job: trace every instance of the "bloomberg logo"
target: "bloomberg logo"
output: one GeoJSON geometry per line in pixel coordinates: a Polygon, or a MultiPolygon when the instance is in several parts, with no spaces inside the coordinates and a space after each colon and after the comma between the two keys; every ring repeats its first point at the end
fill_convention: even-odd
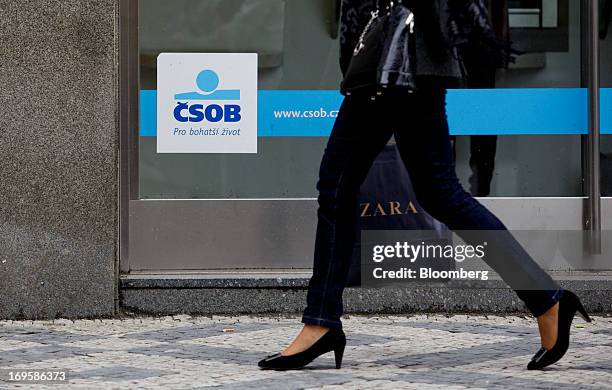
{"type": "Polygon", "coordinates": [[[196,84],[201,92],[188,92],[176,94],[175,99],[177,103],[173,111],[174,118],[179,122],[184,123],[188,122],[199,123],[206,121],[213,123],[217,123],[223,121],[229,123],[234,123],[238,122],[242,119],[241,112],[241,106],[238,104],[206,104],[202,103],[190,104],[186,101],[201,101],[205,102],[214,101],[240,101],[241,93],[239,89],[231,90],[219,90],[220,79],[217,73],[212,70],[208,69],[202,71],[197,75],[196,84]]]}
{"type": "Polygon", "coordinates": [[[257,54],[251,53],[161,53],[157,60],[157,153],[257,153],[257,54]]]}

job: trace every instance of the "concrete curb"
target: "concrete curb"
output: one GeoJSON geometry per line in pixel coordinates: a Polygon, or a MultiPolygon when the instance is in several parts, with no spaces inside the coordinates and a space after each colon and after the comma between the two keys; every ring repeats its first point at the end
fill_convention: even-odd
{"type": "MultiPolygon", "coordinates": [[[[123,310],[136,313],[159,315],[184,314],[292,314],[299,313],[304,308],[308,281],[302,274],[293,276],[235,277],[174,278],[170,277],[156,278],[141,277],[121,279],[121,306],[123,310]]],[[[474,288],[415,285],[406,287],[373,289],[359,288],[347,288],[344,295],[345,313],[376,314],[398,314],[419,312],[472,313],[509,313],[526,312],[525,307],[513,292],[500,281],[491,281],[486,288],[474,288]]],[[[603,279],[601,273],[593,274],[582,273],[561,278],[555,275],[563,287],[574,291],[580,296],[589,311],[595,313],[612,313],[612,281],[603,279]]]]}

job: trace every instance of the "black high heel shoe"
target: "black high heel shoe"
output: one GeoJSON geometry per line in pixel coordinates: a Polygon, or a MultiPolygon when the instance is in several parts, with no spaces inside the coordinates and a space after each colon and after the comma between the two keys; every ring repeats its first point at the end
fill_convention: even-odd
{"type": "Polygon", "coordinates": [[[565,290],[559,302],[558,329],[558,333],[557,340],[554,346],[549,350],[542,348],[534,355],[527,367],[528,370],[538,370],[555,363],[563,357],[569,348],[571,324],[576,312],[579,312],[586,322],[591,322],[590,318],[579,299],[573,292],[565,290]]]}
{"type": "Polygon", "coordinates": [[[309,348],[302,352],[293,355],[285,356],[278,354],[272,355],[260,361],[258,365],[261,369],[276,370],[296,370],[304,367],[323,354],[334,351],[335,355],[335,361],[336,369],[340,369],[342,363],[343,355],[346,344],[346,338],[343,330],[331,329],[326,333],[309,348]]]}

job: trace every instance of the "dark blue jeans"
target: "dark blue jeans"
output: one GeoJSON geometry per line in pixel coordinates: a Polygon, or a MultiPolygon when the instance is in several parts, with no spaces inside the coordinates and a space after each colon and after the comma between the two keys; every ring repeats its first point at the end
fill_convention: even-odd
{"type": "Polygon", "coordinates": [[[540,316],[558,301],[562,291],[546,272],[541,269],[508,231],[501,221],[463,189],[456,175],[446,114],[446,91],[441,88],[424,89],[413,95],[392,96],[386,95],[373,101],[366,97],[349,96],[344,100],[330,137],[322,160],[317,188],[319,192],[319,203],[313,272],[307,296],[307,305],[301,322],[333,328],[341,328],[342,296],[346,284],[354,242],[358,190],[365,179],[374,160],[394,134],[403,161],[410,175],[418,201],[428,213],[454,230],[467,242],[475,242],[488,232],[488,244],[485,261],[516,291],[533,315],[540,316]],[[522,289],[517,286],[533,286],[529,289],[522,289]]]}

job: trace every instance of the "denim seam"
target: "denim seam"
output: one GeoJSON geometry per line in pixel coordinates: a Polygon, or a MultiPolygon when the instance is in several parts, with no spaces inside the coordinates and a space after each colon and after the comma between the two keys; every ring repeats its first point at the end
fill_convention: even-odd
{"type": "Polygon", "coordinates": [[[549,296],[549,302],[547,302],[547,305],[542,305],[543,309],[539,310],[535,314],[531,309],[531,307],[528,307],[534,317],[538,317],[545,313],[556,304],[559,302],[562,295],[564,291],[562,288],[558,288],[553,294],[549,296]]]}
{"type": "Polygon", "coordinates": [[[559,287],[554,293],[551,297],[551,301],[554,303],[550,306],[552,307],[553,306],[560,301],[560,299],[563,293],[563,289],[559,287]]]}
{"type": "Polygon", "coordinates": [[[301,317],[313,320],[328,322],[332,323],[341,324],[341,321],[332,320],[324,318],[308,316],[309,315],[304,315],[301,317]]]}
{"type": "Polygon", "coordinates": [[[327,299],[329,281],[331,274],[331,270],[335,253],[336,245],[336,240],[337,218],[338,220],[337,211],[337,204],[338,194],[342,180],[343,180],[346,169],[350,160],[350,158],[346,165],[343,168],[339,178],[337,182],[334,194],[335,201],[334,208],[334,217],[332,233],[332,244],[331,253],[330,257],[324,285],[323,290],[323,295],[321,301],[321,306],[319,314],[319,317],[322,317],[324,312],[326,297],[327,299]]]}

